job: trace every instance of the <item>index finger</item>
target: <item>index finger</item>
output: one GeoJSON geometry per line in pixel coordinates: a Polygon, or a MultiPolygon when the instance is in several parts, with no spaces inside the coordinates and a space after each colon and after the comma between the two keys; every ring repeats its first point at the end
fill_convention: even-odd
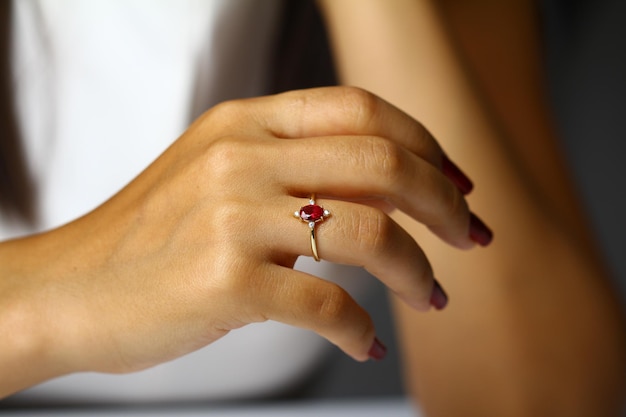
{"type": "Polygon", "coordinates": [[[443,152],[436,140],[423,125],[396,107],[373,94],[355,87],[326,87],[307,90],[292,91],[269,97],[269,100],[259,99],[259,106],[254,112],[257,123],[273,135],[280,138],[301,138],[327,136],[352,135],[378,136],[387,138],[402,146],[441,169],[443,152]]]}

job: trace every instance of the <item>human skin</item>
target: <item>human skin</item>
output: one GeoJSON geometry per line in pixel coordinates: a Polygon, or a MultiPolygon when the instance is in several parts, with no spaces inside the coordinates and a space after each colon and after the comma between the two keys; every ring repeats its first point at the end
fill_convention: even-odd
{"type": "Polygon", "coordinates": [[[282,95],[222,103],[203,115],[149,167],[120,192],[92,212],[58,229],[0,244],[0,333],[6,335],[0,343],[0,397],[50,378],[78,371],[129,372],[149,367],[203,347],[238,327],[271,319],[316,331],[358,361],[383,355],[369,315],[339,286],[292,269],[298,256],[311,254],[307,225],[293,218],[293,211],[306,204],[310,192],[317,192],[318,203],[331,211],[331,217],[317,226],[320,257],[329,261],[363,266],[387,285],[413,309],[427,311],[433,303],[442,308],[428,260],[411,236],[386,214],[396,208],[430,227],[435,234],[453,246],[466,249],[476,246],[470,235],[478,227],[457,185],[460,172],[451,179],[441,172],[442,163],[449,164],[437,142],[418,122],[372,94],[356,88],[338,87],[290,92],[282,95]]]}
{"type": "Polygon", "coordinates": [[[448,308],[436,314],[417,315],[395,302],[408,392],[418,400],[427,416],[619,416],[624,402],[626,367],[626,345],[624,316],[605,269],[596,252],[588,225],[563,164],[550,121],[543,91],[534,3],[522,0],[507,1],[343,0],[320,1],[328,24],[342,83],[368,88],[421,120],[477,184],[468,198],[469,206],[481,213],[497,234],[491,247],[464,253],[441,244],[415,222],[398,212],[394,217],[423,247],[450,298],[448,308]]]}

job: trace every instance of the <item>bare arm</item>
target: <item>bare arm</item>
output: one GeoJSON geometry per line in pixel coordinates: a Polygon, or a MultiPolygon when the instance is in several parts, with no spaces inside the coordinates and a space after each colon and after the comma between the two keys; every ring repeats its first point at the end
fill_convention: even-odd
{"type": "Polygon", "coordinates": [[[420,0],[368,1],[322,1],[343,82],[372,90],[422,121],[477,185],[468,200],[472,209],[482,214],[497,234],[491,247],[462,253],[437,241],[422,227],[399,213],[395,217],[424,248],[451,301],[446,310],[419,317],[397,303],[409,391],[420,400],[429,416],[538,416],[615,415],[623,398],[626,348],[623,317],[618,303],[611,292],[606,273],[594,252],[587,228],[559,156],[543,101],[532,1],[442,1],[439,12],[432,2],[420,0]],[[452,34],[461,41],[453,48],[452,34]]]}

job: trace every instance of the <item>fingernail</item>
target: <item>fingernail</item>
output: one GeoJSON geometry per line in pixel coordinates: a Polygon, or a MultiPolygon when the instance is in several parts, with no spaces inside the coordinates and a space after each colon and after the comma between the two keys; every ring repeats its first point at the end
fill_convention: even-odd
{"type": "Polygon", "coordinates": [[[434,285],[430,299],[430,303],[435,309],[440,310],[446,307],[447,303],[448,303],[448,299],[447,295],[437,280],[435,280],[434,285]]]}
{"type": "Polygon", "coordinates": [[[484,224],[482,220],[478,218],[474,213],[470,213],[470,239],[475,242],[482,246],[486,246],[490,244],[493,238],[493,234],[491,230],[484,224]]]}
{"type": "Polygon", "coordinates": [[[442,157],[442,171],[446,177],[448,177],[463,194],[469,194],[473,188],[473,184],[469,178],[461,171],[459,167],[455,164],[444,154],[442,157]]]}
{"type": "Polygon", "coordinates": [[[387,348],[383,345],[377,337],[376,337],[373,342],[372,346],[369,350],[368,354],[370,358],[377,361],[381,360],[385,357],[387,352],[387,348]]]}

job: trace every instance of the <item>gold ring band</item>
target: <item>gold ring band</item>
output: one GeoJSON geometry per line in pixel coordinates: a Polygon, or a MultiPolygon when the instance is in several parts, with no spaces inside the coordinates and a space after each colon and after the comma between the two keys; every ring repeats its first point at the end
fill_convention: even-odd
{"type": "Polygon", "coordinates": [[[299,211],[294,212],[294,216],[307,223],[310,229],[310,237],[311,251],[314,259],[319,263],[320,259],[317,248],[316,235],[315,227],[317,223],[325,220],[331,213],[315,203],[315,194],[311,194],[308,205],[301,207],[299,211]]]}
{"type": "Polygon", "coordinates": [[[315,238],[315,228],[311,226],[310,232],[311,250],[315,261],[319,262],[320,260],[317,250],[317,246],[315,238]]]}

